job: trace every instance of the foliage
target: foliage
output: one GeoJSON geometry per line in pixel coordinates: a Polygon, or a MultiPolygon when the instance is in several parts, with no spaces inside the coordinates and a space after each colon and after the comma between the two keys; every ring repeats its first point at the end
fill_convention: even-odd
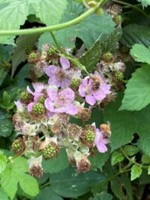
{"type": "Polygon", "coordinates": [[[149,116],[150,110],[150,18],[149,10],[150,6],[149,0],[126,1],[106,0],[58,0],[54,1],[48,0],[0,0],[0,7],[0,127],[0,199],[5,200],[43,200],[61,200],[65,199],[92,200],[127,200],[148,199],[148,193],[147,189],[150,183],[150,152],[149,143],[150,139],[149,128],[150,120],[149,116]],[[66,86],[62,81],[64,77],[71,82],[66,86]]]}

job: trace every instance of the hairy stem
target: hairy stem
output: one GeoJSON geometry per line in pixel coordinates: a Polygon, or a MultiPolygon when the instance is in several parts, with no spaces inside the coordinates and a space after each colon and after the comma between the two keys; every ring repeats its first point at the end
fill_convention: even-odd
{"type": "Polygon", "coordinates": [[[91,8],[87,11],[78,17],[74,19],[64,23],[51,26],[36,28],[25,29],[15,30],[0,30],[0,35],[23,35],[32,34],[48,32],[54,31],[66,28],[68,27],[79,23],[96,11],[103,3],[106,0],[102,0],[102,1],[98,3],[95,7],[91,8]]]}

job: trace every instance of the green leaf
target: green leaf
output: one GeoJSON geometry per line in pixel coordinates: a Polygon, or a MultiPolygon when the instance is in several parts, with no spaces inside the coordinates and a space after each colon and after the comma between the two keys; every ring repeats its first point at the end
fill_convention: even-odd
{"type": "Polygon", "coordinates": [[[135,164],[135,165],[132,166],[131,171],[131,181],[135,180],[136,178],[140,177],[140,176],[142,173],[142,168],[139,166],[135,164]]]}
{"type": "Polygon", "coordinates": [[[35,34],[33,35],[26,35],[20,36],[17,38],[16,43],[17,47],[16,47],[12,57],[12,70],[11,75],[13,76],[17,68],[20,63],[25,61],[27,59],[27,55],[26,53],[27,49],[31,47],[32,48],[37,40],[39,38],[40,34],[35,34]]]}
{"type": "MultiPolygon", "coordinates": [[[[60,20],[63,12],[67,5],[67,1],[65,0],[57,0],[57,5],[56,7],[56,2],[47,0],[37,0],[39,1],[34,0],[30,1],[24,0],[17,1],[19,0],[6,0],[5,2],[1,1],[0,4],[0,17],[1,15],[0,22],[0,29],[3,30],[19,29],[21,24],[22,25],[23,25],[28,15],[33,14],[40,18],[40,19],[44,24],[49,25],[57,24],[60,20]],[[10,13],[11,15],[11,24],[10,21],[10,13]]],[[[0,43],[4,43],[8,41],[8,39],[13,38],[9,36],[3,36],[1,37],[0,38],[0,43]]]]}
{"type": "Polygon", "coordinates": [[[150,175],[150,165],[148,168],[148,175],[150,175]]]}
{"type": "Polygon", "coordinates": [[[141,159],[142,163],[146,164],[150,164],[150,156],[143,154],[141,159]]]}
{"type": "Polygon", "coordinates": [[[89,157],[90,163],[91,161],[92,166],[97,168],[102,169],[103,165],[105,164],[109,157],[109,152],[103,153],[98,153],[100,152],[96,153],[96,155],[89,157]]]}
{"type": "Polygon", "coordinates": [[[150,66],[148,66],[146,65],[141,68],[137,69],[135,73],[132,74],[132,78],[128,81],[126,91],[125,89],[125,93],[120,110],[140,110],[145,107],[150,103],[150,86],[149,88],[150,82],[150,66]]]}
{"type": "Polygon", "coordinates": [[[11,120],[6,118],[7,119],[1,119],[0,122],[0,136],[7,137],[11,135],[13,128],[13,124],[11,120]]]}
{"type": "Polygon", "coordinates": [[[3,189],[10,198],[12,200],[14,197],[16,193],[17,189],[18,182],[16,174],[13,172],[15,171],[13,171],[11,166],[9,166],[2,172],[1,177],[1,185],[3,189]]]}
{"type": "Polygon", "coordinates": [[[0,190],[0,199],[3,200],[9,200],[8,196],[7,195],[1,187],[0,190]]]}
{"type": "Polygon", "coordinates": [[[5,168],[6,168],[8,159],[7,158],[1,150],[0,153],[0,175],[5,168]]]}
{"type": "Polygon", "coordinates": [[[130,48],[131,47],[136,43],[141,44],[142,44],[147,47],[149,47],[150,45],[150,27],[148,26],[132,24],[129,25],[124,28],[123,29],[123,35],[121,41],[124,45],[130,48]]]}
{"type": "MultiPolygon", "coordinates": [[[[22,25],[23,25],[25,21],[26,17],[28,14],[28,2],[26,1],[15,1],[17,0],[12,1],[6,0],[6,3],[2,2],[0,4],[0,17],[1,15],[0,22],[0,29],[3,30],[19,29],[21,24],[22,25]],[[11,14],[11,24],[10,21],[10,12],[11,14]]],[[[0,37],[0,43],[6,43],[4,42],[11,38],[10,36],[9,36],[4,36],[0,37]]]]}
{"type": "Polygon", "coordinates": [[[31,176],[26,174],[22,174],[19,178],[19,184],[22,190],[27,194],[31,196],[36,196],[39,192],[39,188],[37,180],[31,176]]]}
{"type": "MultiPolygon", "coordinates": [[[[77,37],[81,39],[85,44],[86,48],[90,48],[93,44],[99,37],[100,36],[107,35],[111,34],[114,29],[114,23],[111,18],[108,14],[104,14],[100,16],[95,14],[92,14],[92,15],[88,17],[84,20],[78,24],[67,28],[68,29],[63,29],[56,32],[55,35],[60,45],[65,48],[73,48],[75,45],[75,41],[77,37]]],[[[62,17],[61,22],[65,22],[73,19],[77,17],[84,11],[82,5],[78,3],[73,0],[70,0],[68,6],[64,12],[64,14],[62,17]]],[[[44,33],[41,37],[39,41],[39,47],[46,43],[49,43],[55,46],[55,44],[50,34],[51,33],[44,33]]]]}
{"type": "Polygon", "coordinates": [[[63,200],[58,194],[53,191],[50,187],[48,187],[44,188],[44,189],[40,191],[39,195],[37,197],[36,196],[34,200],[42,200],[40,199],[49,200],[63,200]]]}
{"type": "Polygon", "coordinates": [[[136,1],[141,2],[143,7],[146,7],[150,5],[150,1],[148,0],[138,0],[136,1]]]}
{"type": "Polygon", "coordinates": [[[113,198],[114,197],[110,194],[106,192],[100,192],[102,193],[97,193],[94,197],[89,199],[90,200],[112,200],[113,198]]]}
{"type": "Polygon", "coordinates": [[[122,186],[122,182],[123,183],[120,177],[115,177],[111,182],[111,189],[116,197],[119,199],[125,199],[125,193],[124,195],[122,188],[123,190],[122,186]]]}
{"type": "Polygon", "coordinates": [[[69,163],[67,155],[65,149],[62,149],[59,154],[57,158],[50,160],[43,160],[42,164],[44,171],[44,172],[55,173],[60,171],[63,170],[69,166],[69,163]]]}
{"type": "Polygon", "coordinates": [[[124,160],[124,156],[119,152],[115,151],[112,153],[111,160],[111,165],[113,166],[118,163],[124,160]]]}
{"type": "Polygon", "coordinates": [[[51,186],[52,189],[58,194],[64,197],[69,198],[76,198],[88,192],[94,184],[101,182],[105,178],[99,173],[95,173],[97,172],[90,171],[86,173],[82,173],[78,174],[73,168],[69,168],[59,173],[52,174],[50,178],[51,186]]]}
{"type": "Polygon", "coordinates": [[[132,188],[133,190],[131,182],[128,176],[127,177],[125,173],[124,173],[122,174],[121,175],[121,181],[123,184],[124,188],[126,191],[127,195],[126,195],[128,198],[128,200],[133,200],[133,192],[132,188]]]}
{"type": "Polygon", "coordinates": [[[8,71],[7,71],[2,68],[0,70],[0,87],[2,85],[8,73],[8,71]]]}
{"type": "Polygon", "coordinates": [[[136,155],[134,154],[138,153],[139,150],[138,147],[131,145],[127,145],[124,147],[124,151],[126,155],[131,156],[136,155]]]}
{"type": "Polygon", "coordinates": [[[10,198],[12,200],[14,197],[16,193],[18,186],[18,184],[23,175],[28,175],[24,173],[28,171],[27,160],[25,158],[21,157],[17,157],[16,159],[10,161],[6,168],[2,171],[1,176],[1,186],[6,193],[10,198]]]}
{"type": "Polygon", "coordinates": [[[133,57],[135,61],[145,63],[150,64],[150,49],[141,44],[135,44],[132,48],[130,52],[131,56],[133,57]]]}
{"type": "Polygon", "coordinates": [[[102,53],[101,50],[101,43],[98,41],[96,41],[92,47],[84,54],[82,56],[80,59],[80,61],[85,67],[86,65],[86,68],[88,72],[93,71],[95,70],[95,66],[94,65],[99,61],[101,53],[102,53]]]}
{"type": "Polygon", "coordinates": [[[138,146],[145,154],[150,155],[149,140],[150,142],[149,128],[150,120],[149,116],[150,110],[150,106],[148,106],[144,109],[140,111],[136,112],[126,111],[118,111],[119,107],[121,103],[121,95],[119,95],[115,102],[110,103],[105,109],[104,112],[104,121],[110,121],[111,123],[111,129],[112,133],[110,139],[110,145],[112,149],[112,151],[130,142],[131,142],[133,134],[138,133],[140,137],[138,141],[138,146]]]}
{"type": "Polygon", "coordinates": [[[134,132],[136,132],[137,122],[137,121],[135,118],[133,113],[132,112],[122,111],[118,111],[120,105],[121,95],[116,99],[116,101],[111,103],[105,108],[104,113],[104,121],[108,121],[111,122],[111,129],[112,133],[110,139],[110,145],[112,149],[112,151],[122,146],[123,145],[128,143],[131,139],[134,132]],[[128,123],[128,127],[127,125],[128,123]]]}

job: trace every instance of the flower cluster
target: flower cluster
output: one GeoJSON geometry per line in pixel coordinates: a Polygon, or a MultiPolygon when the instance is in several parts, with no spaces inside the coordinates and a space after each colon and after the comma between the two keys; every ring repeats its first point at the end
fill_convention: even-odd
{"type": "Polygon", "coordinates": [[[51,49],[46,47],[40,58],[38,58],[38,55],[30,56],[30,63],[35,64],[35,68],[41,66],[40,73],[37,72],[38,77],[46,77],[46,81],[42,82],[33,82],[31,87],[27,86],[27,89],[20,94],[20,99],[15,102],[17,110],[13,118],[15,129],[17,133],[17,138],[12,145],[12,150],[19,155],[26,155],[29,159],[29,170],[32,175],[38,177],[42,175],[43,171],[41,163],[43,159],[55,159],[59,154],[61,148],[65,148],[69,160],[72,165],[77,165],[77,172],[85,172],[89,170],[91,166],[88,156],[93,155],[97,151],[103,153],[107,151],[107,146],[111,132],[108,124],[102,124],[98,129],[95,124],[96,123],[89,124],[88,121],[90,119],[93,106],[100,105],[107,96],[111,94],[111,84],[109,84],[99,71],[94,72],[93,74],[83,75],[81,70],[69,58],[68,54],[60,55],[51,49]],[[83,121],[85,125],[81,127],[76,123],[71,122],[73,118],[83,121]]]}

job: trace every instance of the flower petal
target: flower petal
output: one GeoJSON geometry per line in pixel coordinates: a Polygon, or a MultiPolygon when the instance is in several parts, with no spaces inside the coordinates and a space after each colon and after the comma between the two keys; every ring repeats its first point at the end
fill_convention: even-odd
{"type": "Polygon", "coordinates": [[[85,98],[86,102],[91,105],[94,105],[96,103],[96,99],[91,95],[87,95],[85,98]]]}
{"type": "Polygon", "coordinates": [[[70,68],[70,63],[68,59],[61,57],[60,60],[61,65],[63,70],[66,70],[70,68]]]}

